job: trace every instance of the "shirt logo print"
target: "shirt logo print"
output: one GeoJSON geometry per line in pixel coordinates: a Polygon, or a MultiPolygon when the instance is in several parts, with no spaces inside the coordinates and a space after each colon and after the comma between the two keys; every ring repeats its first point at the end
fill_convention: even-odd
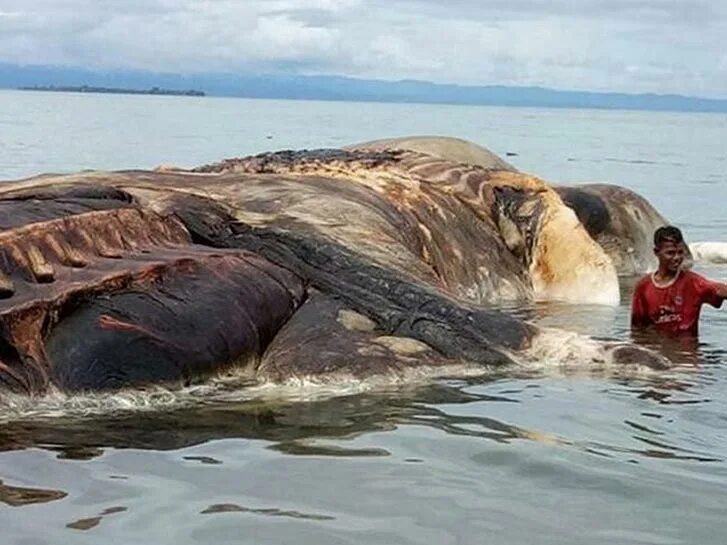
{"type": "Polygon", "coordinates": [[[676,322],[681,322],[682,318],[680,314],[679,314],[674,307],[666,305],[659,305],[658,316],[657,315],[655,322],[662,324],[676,322]]]}

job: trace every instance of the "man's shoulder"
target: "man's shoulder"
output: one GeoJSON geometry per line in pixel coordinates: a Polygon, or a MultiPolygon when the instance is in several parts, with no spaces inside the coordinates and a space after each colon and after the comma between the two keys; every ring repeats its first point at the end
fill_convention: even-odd
{"type": "Polygon", "coordinates": [[[651,274],[646,274],[639,279],[634,286],[634,291],[639,291],[645,289],[651,282],[651,274]]]}
{"type": "Polygon", "coordinates": [[[708,279],[702,275],[691,270],[685,270],[681,272],[682,281],[686,282],[697,283],[711,283],[708,279]]]}
{"type": "Polygon", "coordinates": [[[699,292],[710,293],[714,292],[715,293],[719,290],[720,284],[719,282],[709,279],[704,276],[692,271],[688,271],[688,275],[686,275],[687,280],[695,290],[699,292]]]}

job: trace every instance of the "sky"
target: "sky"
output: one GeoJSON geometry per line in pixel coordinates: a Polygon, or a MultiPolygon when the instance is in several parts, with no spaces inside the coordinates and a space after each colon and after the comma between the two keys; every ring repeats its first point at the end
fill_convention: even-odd
{"type": "Polygon", "coordinates": [[[727,99],[727,0],[217,0],[0,0],[0,63],[58,65],[106,70],[136,69],[175,73],[320,74],[391,80],[412,79],[469,85],[511,85],[601,91],[673,93],[727,99]]]}

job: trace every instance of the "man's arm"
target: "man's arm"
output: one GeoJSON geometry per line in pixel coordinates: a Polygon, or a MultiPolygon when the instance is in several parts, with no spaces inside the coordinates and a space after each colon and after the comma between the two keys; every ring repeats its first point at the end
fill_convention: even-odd
{"type": "Polygon", "coordinates": [[[723,299],[727,299],[727,284],[723,283],[716,283],[716,292],[719,297],[723,299]]]}
{"type": "Polygon", "coordinates": [[[727,284],[708,280],[700,275],[695,275],[697,289],[702,302],[710,304],[712,306],[719,308],[727,297],[727,284]]]}

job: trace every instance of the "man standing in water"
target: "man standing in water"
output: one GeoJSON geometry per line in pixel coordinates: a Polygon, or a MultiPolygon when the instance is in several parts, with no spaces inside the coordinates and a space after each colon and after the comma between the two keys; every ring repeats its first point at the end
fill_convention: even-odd
{"type": "Polygon", "coordinates": [[[682,269],[686,248],[681,231],[672,226],[658,228],[654,234],[654,251],[659,263],[657,270],[641,279],[636,285],[632,301],[632,313],[631,322],[632,328],[654,327],[657,331],[672,335],[680,335],[697,336],[701,306],[706,303],[719,308],[727,295],[727,284],[713,282],[692,271],[682,269]]]}

